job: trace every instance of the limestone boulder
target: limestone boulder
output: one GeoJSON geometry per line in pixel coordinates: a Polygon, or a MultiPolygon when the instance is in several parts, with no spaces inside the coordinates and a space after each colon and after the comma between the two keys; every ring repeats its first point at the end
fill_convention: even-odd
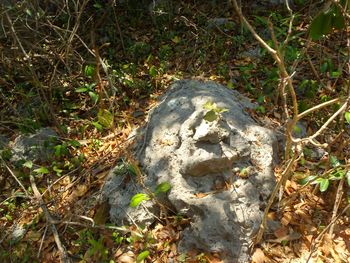
{"type": "MultiPolygon", "coordinates": [[[[184,252],[194,249],[202,251],[219,253],[225,262],[249,262],[249,246],[260,224],[265,203],[275,184],[273,170],[276,159],[275,147],[277,142],[274,132],[257,124],[246,111],[257,106],[239,93],[216,83],[184,80],[173,84],[169,90],[160,100],[160,104],[150,112],[147,123],[139,132],[136,143],[135,155],[145,176],[143,180],[144,186],[152,192],[159,183],[168,182],[172,187],[170,191],[159,199],[177,213],[190,218],[191,225],[183,231],[179,245],[179,251],[184,252]],[[226,109],[220,113],[216,111],[215,118],[205,118],[210,110],[204,106],[209,103],[218,109],[226,109]]],[[[114,222],[139,223],[152,223],[157,212],[156,205],[153,201],[146,202],[139,210],[128,206],[131,197],[144,189],[125,176],[109,176],[103,194],[111,206],[111,217],[114,222]]]]}

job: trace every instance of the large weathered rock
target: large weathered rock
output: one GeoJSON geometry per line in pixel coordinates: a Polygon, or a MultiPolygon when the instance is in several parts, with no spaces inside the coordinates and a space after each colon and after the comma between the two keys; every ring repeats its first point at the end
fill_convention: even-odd
{"type": "MultiPolygon", "coordinates": [[[[191,224],[182,234],[179,250],[185,252],[193,248],[210,252],[220,253],[227,262],[249,262],[248,246],[260,223],[265,202],[274,185],[273,169],[275,136],[273,132],[257,124],[246,112],[246,108],[256,107],[239,93],[212,82],[206,83],[188,80],[176,82],[164,96],[161,102],[150,114],[148,122],[141,132],[144,136],[137,143],[136,155],[145,174],[144,185],[152,191],[158,183],[168,182],[173,186],[165,200],[178,213],[191,217],[191,224]],[[203,107],[208,102],[214,103],[219,107],[229,110],[210,123],[204,117],[208,110],[203,107]]],[[[155,205],[150,202],[144,203],[148,206],[135,209],[128,207],[131,197],[143,189],[139,186],[132,186],[130,176],[110,176],[104,190],[104,196],[109,198],[112,219],[116,222],[136,222],[149,223],[153,220],[150,211],[156,213],[155,205]]]]}

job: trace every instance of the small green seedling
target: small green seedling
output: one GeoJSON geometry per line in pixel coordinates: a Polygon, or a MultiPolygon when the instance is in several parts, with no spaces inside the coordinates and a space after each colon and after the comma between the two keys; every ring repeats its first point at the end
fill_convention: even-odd
{"type": "Polygon", "coordinates": [[[217,103],[214,103],[210,101],[209,101],[205,103],[203,107],[205,109],[209,111],[204,115],[203,119],[209,122],[212,122],[216,120],[221,118],[222,113],[226,112],[229,110],[221,107],[219,107],[215,104],[217,103]]]}
{"type": "Polygon", "coordinates": [[[157,186],[154,192],[150,194],[140,193],[137,194],[133,196],[130,203],[130,207],[136,208],[141,202],[150,200],[151,199],[155,196],[161,194],[159,193],[164,193],[168,192],[171,188],[171,185],[167,182],[163,182],[157,186]]]}

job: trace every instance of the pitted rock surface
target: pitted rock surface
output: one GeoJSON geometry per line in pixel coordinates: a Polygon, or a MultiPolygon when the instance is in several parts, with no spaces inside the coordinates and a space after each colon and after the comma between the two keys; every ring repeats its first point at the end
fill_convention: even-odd
{"type": "MultiPolygon", "coordinates": [[[[163,196],[162,200],[176,212],[191,218],[191,225],[183,231],[178,251],[185,252],[192,249],[220,253],[225,262],[249,262],[248,248],[260,224],[265,203],[274,186],[273,166],[275,160],[274,145],[278,142],[272,130],[259,126],[245,111],[257,107],[238,92],[230,90],[223,86],[210,82],[205,83],[191,80],[177,81],[163,97],[159,105],[150,113],[148,122],[141,131],[135,152],[145,176],[144,185],[153,191],[159,183],[168,182],[173,186],[167,196],[163,196]],[[207,111],[203,106],[209,101],[228,111],[221,114],[216,120],[209,122],[203,118],[207,111]],[[242,176],[239,171],[250,171],[242,176]]],[[[124,176],[111,176],[104,187],[104,195],[112,206],[111,217],[117,223],[124,222],[151,223],[154,219],[149,210],[156,214],[155,206],[151,201],[145,203],[146,207],[135,209],[120,204],[129,203],[132,196],[142,190],[141,187],[127,186],[124,176]]]]}

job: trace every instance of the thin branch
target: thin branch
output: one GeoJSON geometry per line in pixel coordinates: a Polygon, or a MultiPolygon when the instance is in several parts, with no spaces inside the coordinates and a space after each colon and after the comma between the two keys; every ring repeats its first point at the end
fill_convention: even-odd
{"type": "Polygon", "coordinates": [[[340,101],[340,99],[338,98],[331,100],[320,104],[313,107],[303,112],[298,115],[298,120],[302,119],[302,118],[311,113],[315,111],[330,105],[340,101]]]}
{"type": "Polygon", "coordinates": [[[20,186],[24,192],[26,196],[26,197],[30,199],[31,198],[28,192],[24,186],[21,182],[9,167],[1,157],[1,159],[4,165],[11,175],[16,181],[20,186]]]}
{"type": "MultiPolygon", "coordinates": [[[[338,187],[336,195],[336,198],[334,204],[332,215],[332,221],[336,218],[338,210],[342,200],[343,190],[343,189],[345,178],[343,177],[340,181],[338,187]]],[[[334,224],[332,224],[329,230],[329,235],[332,237],[334,229],[334,224]]]]}
{"type": "Polygon", "coordinates": [[[254,244],[258,244],[261,240],[263,236],[266,226],[267,219],[269,211],[280,188],[282,186],[284,186],[289,177],[291,171],[295,162],[296,159],[297,161],[297,154],[295,153],[293,157],[289,160],[288,164],[281,176],[281,178],[277,184],[276,185],[269,199],[266,207],[264,211],[264,213],[260,227],[255,237],[254,238],[254,244]]]}
{"type": "Polygon", "coordinates": [[[313,134],[313,135],[306,138],[298,139],[293,139],[294,143],[304,142],[309,141],[311,141],[320,135],[328,126],[336,117],[344,111],[345,111],[348,105],[349,99],[350,101],[350,96],[345,103],[324,123],[320,129],[313,134]]]}
{"type": "Polygon", "coordinates": [[[241,9],[238,5],[236,0],[231,0],[231,2],[233,5],[235,10],[239,17],[241,21],[249,30],[257,41],[258,41],[271,55],[276,56],[277,51],[272,48],[258,35],[254,29],[246,19],[243,15],[241,9]]]}
{"type": "Polygon", "coordinates": [[[40,244],[37,255],[37,258],[40,259],[40,256],[44,240],[45,239],[48,228],[48,223],[46,223],[45,228],[40,244]]]}
{"type": "Polygon", "coordinates": [[[59,235],[55,225],[54,226],[54,221],[37,187],[33,175],[30,175],[30,180],[34,196],[37,200],[45,215],[47,220],[47,223],[51,226],[51,230],[54,236],[55,242],[59,251],[60,257],[60,261],[63,263],[67,263],[71,262],[68,256],[66,249],[62,243],[59,237],[59,235]]]}

